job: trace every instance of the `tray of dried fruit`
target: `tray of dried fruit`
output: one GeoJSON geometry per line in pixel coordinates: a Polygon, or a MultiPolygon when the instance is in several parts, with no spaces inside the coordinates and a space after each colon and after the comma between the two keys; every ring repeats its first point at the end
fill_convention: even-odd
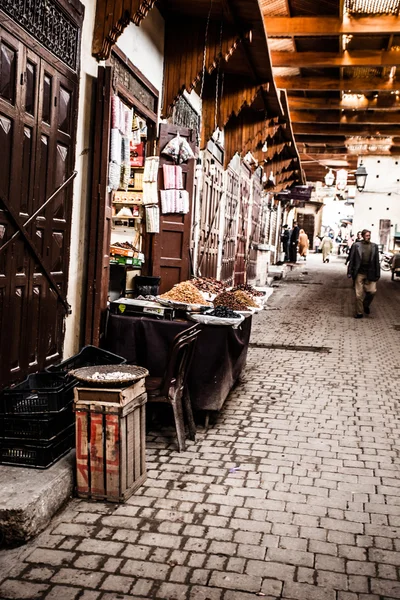
{"type": "Polygon", "coordinates": [[[179,310],[185,311],[189,313],[200,313],[212,308],[211,304],[205,300],[203,296],[197,288],[188,281],[184,281],[176,285],[169,291],[157,297],[157,301],[161,304],[179,310]]]}
{"type": "Polygon", "coordinates": [[[96,387],[105,385],[109,385],[113,386],[118,385],[124,385],[126,386],[132,383],[148,376],[149,372],[145,368],[134,365],[103,365],[101,366],[96,366],[84,367],[70,371],[69,374],[84,384],[90,384],[96,387]]]}
{"type": "Polygon", "coordinates": [[[236,329],[244,320],[246,316],[223,306],[219,306],[214,309],[208,310],[201,314],[192,313],[188,315],[191,320],[201,324],[219,326],[230,326],[236,329]]]}

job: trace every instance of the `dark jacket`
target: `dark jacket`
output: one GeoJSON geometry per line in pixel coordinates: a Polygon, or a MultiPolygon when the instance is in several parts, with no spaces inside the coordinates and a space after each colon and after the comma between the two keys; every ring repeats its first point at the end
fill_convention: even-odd
{"type": "MultiPolygon", "coordinates": [[[[355,242],[351,248],[348,263],[348,276],[355,279],[360,269],[362,257],[362,242],[355,242]]],[[[380,277],[380,269],[379,252],[377,244],[371,243],[372,248],[371,251],[371,256],[368,269],[366,276],[368,280],[373,282],[378,280],[380,277]]]]}
{"type": "Polygon", "coordinates": [[[290,245],[294,245],[298,243],[299,234],[300,230],[299,226],[295,226],[290,232],[290,245]]]}

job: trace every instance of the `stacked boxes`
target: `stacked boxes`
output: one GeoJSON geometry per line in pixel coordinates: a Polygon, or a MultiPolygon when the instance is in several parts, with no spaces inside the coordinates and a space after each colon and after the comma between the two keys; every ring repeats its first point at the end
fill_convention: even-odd
{"type": "Polygon", "coordinates": [[[0,405],[1,419],[0,429],[3,433],[0,439],[0,463],[41,468],[47,468],[74,446],[74,435],[72,403],[75,380],[66,381],[62,375],[46,373],[30,375],[24,382],[3,391],[0,405]]]}
{"type": "Polygon", "coordinates": [[[73,390],[78,382],[67,373],[72,369],[89,365],[120,364],[127,363],[124,358],[93,346],[86,346],[80,353],[55,366],[50,367],[44,372],[31,375],[23,382],[3,391],[0,398],[0,463],[5,464],[46,469],[74,447],[75,439],[74,416],[72,408],[73,390]]]}

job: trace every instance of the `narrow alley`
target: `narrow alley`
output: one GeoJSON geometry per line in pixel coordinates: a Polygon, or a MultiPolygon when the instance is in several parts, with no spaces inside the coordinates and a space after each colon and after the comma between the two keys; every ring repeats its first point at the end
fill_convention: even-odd
{"type": "Polygon", "coordinates": [[[0,552],[0,599],[91,600],[252,600],[256,598],[298,600],[371,600],[400,598],[400,444],[399,403],[400,399],[399,318],[400,284],[384,272],[370,318],[354,320],[353,292],[341,257],[333,257],[330,264],[322,264],[321,255],[311,255],[306,262],[278,282],[265,310],[254,319],[246,373],[208,429],[198,426],[198,440],[183,453],[176,452],[174,432],[153,432],[147,437],[148,481],[123,505],[104,504],[73,499],[42,534],[22,548],[0,552]]]}

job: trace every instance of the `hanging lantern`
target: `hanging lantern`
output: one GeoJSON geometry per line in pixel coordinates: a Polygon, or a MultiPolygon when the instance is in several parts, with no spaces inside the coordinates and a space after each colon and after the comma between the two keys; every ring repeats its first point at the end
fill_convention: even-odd
{"type": "Polygon", "coordinates": [[[265,183],[267,182],[267,175],[265,171],[264,172],[262,178],[262,182],[265,183]]]}
{"type": "Polygon", "coordinates": [[[361,160],[360,164],[355,172],[356,186],[358,191],[361,192],[364,190],[366,184],[366,180],[368,175],[367,171],[361,160]]]}
{"type": "Polygon", "coordinates": [[[216,170],[215,159],[213,158],[212,157],[210,161],[210,165],[209,172],[211,177],[212,177],[216,174],[216,170]]]}
{"type": "Polygon", "coordinates": [[[346,189],[347,183],[348,174],[346,170],[345,169],[341,169],[337,171],[336,176],[336,187],[339,191],[343,191],[346,189]]]}
{"type": "Polygon", "coordinates": [[[265,153],[268,151],[268,146],[267,141],[265,141],[262,147],[262,152],[265,153]]]}
{"type": "Polygon", "coordinates": [[[331,168],[329,171],[325,176],[325,183],[327,187],[329,187],[333,186],[335,178],[334,174],[331,168]]]}

